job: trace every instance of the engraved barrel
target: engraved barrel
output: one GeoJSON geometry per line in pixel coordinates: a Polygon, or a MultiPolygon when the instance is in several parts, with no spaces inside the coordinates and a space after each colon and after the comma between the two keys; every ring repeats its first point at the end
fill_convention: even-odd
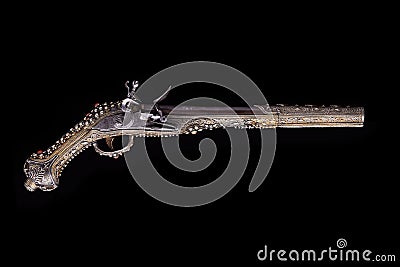
{"type": "Polygon", "coordinates": [[[364,122],[364,109],[361,107],[347,107],[331,106],[327,107],[323,106],[315,106],[309,105],[307,106],[275,106],[271,107],[272,112],[276,114],[278,127],[289,128],[319,127],[362,127],[364,122]]]}
{"type": "MultiPolygon", "coordinates": [[[[187,106],[180,106],[175,108],[172,106],[159,106],[164,114],[169,114],[173,111],[174,117],[190,117],[201,116],[211,118],[221,123],[222,126],[231,127],[235,121],[239,128],[274,128],[278,127],[285,128],[331,127],[362,127],[364,122],[364,108],[360,107],[354,107],[324,106],[306,105],[302,106],[294,105],[276,105],[272,106],[264,105],[256,105],[252,107],[209,107],[187,106]]],[[[144,106],[143,110],[149,110],[152,106],[144,106]]]]}

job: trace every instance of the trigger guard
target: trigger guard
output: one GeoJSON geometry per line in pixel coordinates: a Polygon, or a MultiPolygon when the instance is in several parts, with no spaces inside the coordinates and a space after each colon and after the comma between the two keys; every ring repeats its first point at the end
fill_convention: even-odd
{"type": "Polygon", "coordinates": [[[94,142],[93,145],[94,148],[97,153],[102,156],[107,156],[115,158],[117,158],[123,154],[124,153],[129,151],[130,149],[134,144],[134,138],[133,136],[129,136],[129,140],[127,145],[121,149],[119,150],[107,152],[100,149],[98,146],[97,142],[94,142]]]}

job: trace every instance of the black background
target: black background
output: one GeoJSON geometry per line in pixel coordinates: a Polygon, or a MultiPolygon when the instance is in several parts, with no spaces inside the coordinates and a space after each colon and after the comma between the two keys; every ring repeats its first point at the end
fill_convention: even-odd
{"type": "MultiPolygon", "coordinates": [[[[182,15],[172,21],[168,16],[150,27],[150,16],[145,19],[133,18],[116,26],[108,15],[88,11],[77,17],[71,13],[65,16],[55,13],[35,17],[14,33],[18,39],[12,67],[18,78],[11,90],[17,100],[15,146],[12,151],[13,165],[12,187],[15,198],[16,221],[14,235],[23,259],[43,255],[61,260],[75,260],[79,255],[91,261],[130,259],[133,263],[139,260],[186,263],[195,262],[257,262],[256,253],[265,244],[274,249],[313,249],[335,247],[337,238],[345,238],[351,248],[370,249],[377,253],[395,253],[398,227],[396,174],[391,171],[394,160],[387,153],[393,145],[388,125],[383,120],[385,106],[392,98],[383,90],[392,87],[387,82],[386,60],[390,60],[384,48],[388,37],[374,15],[356,16],[352,13],[331,15],[322,12],[317,16],[300,15],[289,20],[289,15],[271,19],[261,14],[245,20],[239,13],[228,18],[182,15]],[[101,157],[92,150],[86,150],[67,167],[61,177],[59,188],[51,192],[27,192],[24,187],[23,163],[33,151],[47,148],[88,112],[94,103],[123,99],[126,93],[123,83],[127,80],[145,80],[162,69],[179,63],[198,60],[215,61],[234,67],[249,76],[263,92],[269,103],[345,105],[365,106],[365,128],[321,129],[278,129],[276,155],[271,171],[262,186],[252,194],[247,191],[257,157],[257,133],[248,132],[253,137],[251,159],[245,175],[231,192],[212,204],[194,208],[178,208],[161,203],[146,194],[131,178],[124,161],[101,157]]],[[[223,168],[226,148],[223,130],[190,137],[183,137],[182,146],[190,159],[198,156],[197,144],[203,135],[221,142],[219,161],[204,177],[210,181],[209,175],[223,168]]],[[[190,86],[173,92],[167,101],[178,102],[186,97],[210,96],[236,104],[238,99],[227,97],[227,92],[211,87],[190,86]]],[[[201,174],[192,178],[188,175],[176,178],[175,182],[201,184],[201,174]]],[[[160,160],[156,141],[152,141],[153,159],[160,160]]],[[[172,178],[177,171],[163,164],[159,164],[172,178]]]]}

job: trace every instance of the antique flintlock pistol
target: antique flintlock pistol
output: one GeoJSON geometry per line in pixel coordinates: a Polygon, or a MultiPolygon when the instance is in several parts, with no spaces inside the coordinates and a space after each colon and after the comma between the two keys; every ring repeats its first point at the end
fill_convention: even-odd
{"type": "Polygon", "coordinates": [[[33,191],[39,188],[44,191],[51,191],[58,186],[61,173],[70,161],[85,149],[91,146],[101,155],[117,158],[130,149],[134,143],[134,137],[165,137],[176,136],[180,134],[195,134],[200,131],[231,127],[242,129],[256,128],[260,129],[281,127],[286,128],[321,127],[362,127],[364,120],[364,111],[363,107],[314,106],[310,105],[300,106],[292,106],[278,105],[274,106],[262,105],[256,105],[252,107],[235,107],[231,108],[215,107],[182,106],[176,107],[158,104],[167,95],[171,87],[161,96],[153,101],[153,104],[144,104],[134,95],[138,86],[138,82],[134,81],[131,87],[126,83],[128,90],[127,98],[121,101],[98,104],[79,122],[50,147],[46,150],[34,153],[25,161],[24,170],[26,177],[25,186],[27,190],[33,191]],[[126,146],[121,149],[113,151],[102,151],[96,142],[104,138],[111,150],[113,137],[127,135],[129,139],[126,146]],[[124,118],[127,113],[132,114],[128,124],[124,124],[124,118]],[[232,115],[232,109],[236,114],[232,115]]]}

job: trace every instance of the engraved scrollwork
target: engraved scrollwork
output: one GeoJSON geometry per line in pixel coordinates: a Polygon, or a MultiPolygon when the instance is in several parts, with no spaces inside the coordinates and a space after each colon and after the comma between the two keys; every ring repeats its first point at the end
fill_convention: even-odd
{"type": "Polygon", "coordinates": [[[45,178],[44,175],[46,171],[48,168],[48,164],[46,163],[41,165],[35,164],[31,164],[26,172],[27,173],[27,177],[33,180],[41,180],[45,178]]]}
{"type": "Polygon", "coordinates": [[[209,118],[197,118],[189,121],[182,127],[181,132],[181,133],[186,134],[195,134],[198,132],[205,130],[210,130],[219,128],[223,127],[223,125],[217,121],[213,119],[209,118]]]}
{"type": "MultiPolygon", "coordinates": [[[[280,115],[307,114],[331,115],[342,115],[359,113],[363,113],[363,108],[359,107],[342,107],[334,105],[328,106],[305,105],[303,106],[295,105],[293,106],[278,105],[274,106],[271,106],[270,109],[273,112],[279,113],[280,115]]],[[[257,106],[260,107],[265,107],[263,106],[257,106]]]]}
{"type": "Polygon", "coordinates": [[[241,116],[234,118],[226,118],[218,119],[218,123],[219,121],[223,126],[224,127],[231,127],[239,129],[251,129],[255,128],[260,129],[271,128],[276,127],[276,121],[273,116],[267,115],[269,116],[258,115],[260,116],[247,115],[249,116],[241,116]]]}
{"type": "Polygon", "coordinates": [[[48,191],[53,189],[57,187],[58,181],[51,173],[51,167],[55,159],[54,157],[50,160],[45,162],[41,162],[30,160],[29,159],[25,162],[24,169],[27,179],[25,183],[26,188],[31,191],[35,190],[37,187],[44,191],[48,191]]]}

